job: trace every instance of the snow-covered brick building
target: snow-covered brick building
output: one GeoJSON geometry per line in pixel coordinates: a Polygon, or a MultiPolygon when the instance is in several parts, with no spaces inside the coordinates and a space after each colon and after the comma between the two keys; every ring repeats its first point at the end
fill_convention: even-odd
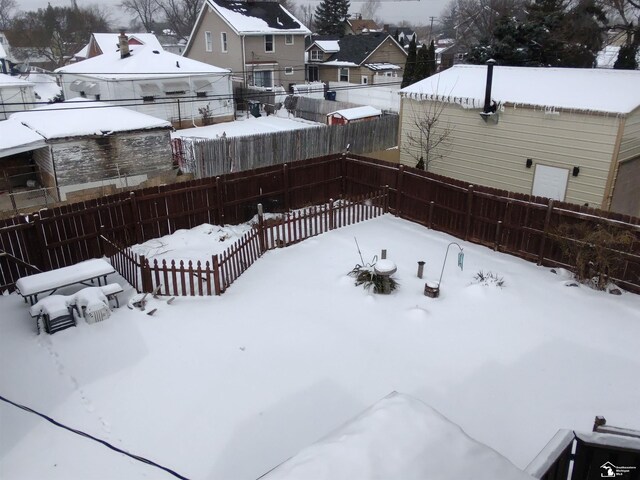
{"type": "Polygon", "coordinates": [[[234,82],[237,86],[271,88],[282,85],[288,92],[294,84],[305,83],[304,60],[305,38],[311,31],[276,1],[238,2],[222,0],[205,0],[183,55],[199,61],[224,67],[232,70],[234,82]]]}
{"type": "Polygon", "coordinates": [[[165,51],[152,34],[140,35],[145,43],[133,36],[110,34],[94,34],[88,48],[89,58],[56,70],[66,99],[80,97],[110,102],[169,121],[178,128],[233,119],[234,110],[230,72],[226,69],[200,62],[165,51]],[[113,42],[119,38],[121,43],[113,42]]]}
{"type": "Polygon", "coordinates": [[[401,90],[400,161],[414,167],[422,156],[429,171],[476,184],[522,193],[536,195],[631,215],[640,215],[640,196],[637,189],[640,173],[640,71],[588,69],[515,67],[494,67],[489,97],[485,99],[488,66],[458,65],[401,90]],[[419,127],[436,116],[437,120],[429,133],[432,143],[427,142],[425,129],[419,127]],[[436,146],[432,141],[444,139],[436,146]]]}
{"type": "Polygon", "coordinates": [[[171,124],[167,121],[110,104],[81,100],[73,102],[58,103],[24,112],[13,114],[9,120],[0,123],[0,136],[4,139],[0,144],[0,162],[18,153],[33,152],[23,160],[34,165],[38,183],[47,188],[50,196],[57,200],[65,200],[70,192],[112,185],[119,187],[131,187],[155,177],[163,177],[172,172],[172,154],[170,142],[171,124]],[[28,135],[24,128],[30,129],[35,135],[28,135]]]}
{"type": "Polygon", "coordinates": [[[407,55],[406,51],[387,33],[378,32],[356,35],[350,35],[342,37],[332,36],[313,37],[313,42],[307,49],[307,68],[309,81],[336,82],[343,82],[362,85],[377,83],[376,78],[386,78],[391,77],[400,83],[407,55]]]}
{"type": "Polygon", "coordinates": [[[6,119],[11,113],[33,108],[36,99],[34,89],[34,83],[12,76],[0,73],[0,120],[6,119]]]}

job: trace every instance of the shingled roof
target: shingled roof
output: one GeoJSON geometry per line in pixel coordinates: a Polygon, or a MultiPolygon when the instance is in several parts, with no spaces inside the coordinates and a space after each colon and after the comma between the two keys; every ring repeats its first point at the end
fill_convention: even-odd
{"type": "Polygon", "coordinates": [[[273,1],[248,2],[242,1],[216,0],[207,0],[207,4],[216,11],[239,33],[265,33],[282,31],[282,33],[302,33],[309,34],[310,32],[303,24],[277,2],[273,1]]]}
{"type": "Polygon", "coordinates": [[[377,48],[389,37],[389,33],[377,32],[358,35],[348,35],[340,37],[336,36],[323,36],[313,37],[313,42],[332,40],[338,40],[339,44],[340,50],[327,59],[327,62],[337,61],[344,62],[351,62],[359,65],[363,63],[371,54],[377,48]]]}

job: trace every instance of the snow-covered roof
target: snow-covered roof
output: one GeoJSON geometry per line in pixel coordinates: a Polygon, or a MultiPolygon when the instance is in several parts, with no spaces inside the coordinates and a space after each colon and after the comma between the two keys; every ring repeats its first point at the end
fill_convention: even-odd
{"type": "Polygon", "coordinates": [[[355,63],[349,61],[331,60],[333,61],[328,61],[323,63],[322,65],[329,66],[353,67],[357,67],[359,65],[355,63]]]}
{"type": "MultiPolygon", "coordinates": [[[[574,110],[624,114],[629,113],[640,106],[640,71],[571,68],[515,67],[495,66],[493,74],[492,99],[498,103],[524,106],[545,107],[574,110]]],[[[456,65],[451,68],[420,81],[401,90],[400,95],[420,100],[437,99],[447,102],[456,103],[468,108],[482,108],[485,94],[487,67],[478,65],[456,65]]]]}
{"type": "Polygon", "coordinates": [[[285,34],[303,34],[308,35],[312,32],[276,1],[253,2],[218,0],[207,0],[203,6],[203,10],[208,6],[219,14],[237,33],[250,34],[280,33],[285,34]]]}
{"type": "Polygon", "coordinates": [[[328,116],[339,115],[348,120],[352,120],[382,115],[382,111],[378,109],[371,106],[361,106],[347,109],[337,110],[326,115],[328,116]]]}
{"type": "Polygon", "coordinates": [[[114,132],[130,131],[171,127],[170,122],[122,107],[118,107],[104,102],[95,102],[79,98],[67,102],[55,103],[31,110],[12,114],[10,118],[27,126],[47,139],[92,135],[107,135],[114,132]]]}
{"type": "Polygon", "coordinates": [[[201,62],[166,51],[161,48],[157,49],[146,45],[133,47],[128,57],[122,58],[119,52],[113,51],[73,64],[56,69],[55,73],[73,73],[108,80],[154,78],[168,78],[195,75],[228,74],[229,70],[201,62]]]}
{"type": "Polygon", "coordinates": [[[374,71],[389,70],[399,70],[402,68],[399,66],[394,64],[388,63],[373,63],[369,64],[365,64],[364,66],[374,71]]]}
{"type": "Polygon", "coordinates": [[[81,50],[74,54],[74,57],[85,59],[88,57],[90,44],[89,43],[85,45],[81,50]]]}
{"type": "Polygon", "coordinates": [[[322,126],[324,125],[318,123],[296,119],[281,118],[273,115],[263,117],[251,117],[246,119],[220,123],[214,125],[184,129],[178,130],[172,133],[172,137],[178,137],[205,138],[212,139],[221,137],[223,134],[228,138],[245,136],[282,131],[288,131],[322,126]]]}
{"type": "Polygon", "coordinates": [[[28,151],[46,146],[45,139],[37,133],[17,120],[12,118],[0,122],[0,157],[4,157],[9,155],[13,155],[21,152],[28,151]]]}
{"type": "Polygon", "coordinates": [[[35,86],[32,82],[27,81],[15,76],[11,76],[6,74],[0,73],[0,87],[9,86],[16,86],[20,87],[35,86]]]}
{"type": "MultiPolygon", "coordinates": [[[[110,52],[119,51],[119,33],[93,33],[92,37],[103,54],[110,52]]],[[[161,45],[156,36],[151,33],[125,33],[129,39],[129,43],[140,43],[145,46],[149,46],[153,49],[162,49],[161,45]]],[[[135,45],[131,45],[131,48],[135,48],[135,45]]]]}
{"type": "Polygon", "coordinates": [[[334,53],[340,51],[339,40],[319,40],[313,43],[318,46],[322,50],[326,53],[334,53]]]}
{"type": "Polygon", "coordinates": [[[413,397],[393,392],[323,439],[308,447],[260,478],[267,480],[287,480],[302,479],[329,480],[378,478],[383,479],[421,479],[458,480],[463,479],[486,480],[523,480],[532,478],[494,450],[470,437],[458,426],[429,406],[413,397]]]}

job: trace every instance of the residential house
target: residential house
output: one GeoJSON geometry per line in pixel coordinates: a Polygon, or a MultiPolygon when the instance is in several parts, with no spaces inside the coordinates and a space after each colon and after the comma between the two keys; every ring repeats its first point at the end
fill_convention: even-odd
{"type": "Polygon", "coordinates": [[[441,71],[463,62],[465,53],[459,44],[456,43],[454,39],[438,39],[435,43],[435,55],[437,71],[441,71]]]}
{"type": "Polygon", "coordinates": [[[169,122],[121,107],[114,106],[106,103],[78,100],[73,102],[56,103],[28,111],[14,114],[8,120],[0,122],[0,137],[4,139],[0,144],[0,162],[10,161],[14,155],[32,151],[31,155],[23,158],[26,163],[34,165],[38,183],[47,188],[50,196],[57,200],[64,200],[73,192],[112,185],[118,187],[131,187],[155,177],[165,177],[173,172],[170,132],[172,128],[169,122]],[[25,128],[32,130],[31,135],[25,128]]]}
{"type": "Polygon", "coordinates": [[[233,73],[233,78],[235,86],[269,88],[282,85],[289,92],[294,84],[305,83],[304,57],[305,38],[311,31],[276,1],[243,2],[220,0],[205,0],[183,55],[192,59],[230,69],[233,73]]]}
{"type": "Polygon", "coordinates": [[[309,81],[321,81],[326,83],[333,81],[362,84],[376,83],[374,77],[378,76],[387,77],[402,77],[407,55],[406,51],[387,33],[378,32],[339,37],[333,36],[319,36],[313,38],[313,42],[307,49],[307,68],[309,81]]]}
{"type": "Polygon", "coordinates": [[[95,100],[114,102],[131,109],[170,121],[178,128],[233,119],[234,112],[231,81],[231,73],[227,70],[164,51],[158,42],[131,42],[137,37],[124,34],[94,34],[90,43],[88,59],[55,70],[59,77],[66,100],[78,96],[95,100]],[[106,44],[92,41],[108,35],[112,39],[106,44]],[[119,37],[122,43],[118,46],[112,41],[119,37]],[[94,55],[98,48],[101,53],[94,55]]]}
{"type": "Polygon", "coordinates": [[[411,28],[407,27],[397,27],[385,25],[384,27],[384,31],[390,34],[402,45],[407,49],[412,39],[417,42],[417,35],[415,31],[411,28]]]}
{"type": "Polygon", "coordinates": [[[0,32],[0,74],[10,74],[11,70],[12,62],[10,61],[9,54],[10,47],[7,39],[4,33],[0,32]]]}
{"type": "Polygon", "coordinates": [[[0,121],[8,118],[11,113],[33,108],[36,100],[34,89],[34,83],[22,79],[15,76],[10,76],[0,72],[0,121]]]}
{"type": "Polygon", "coordinates": [[[363,33],[367,33],[371,32],[380,31],[381,29],[375,21],[371,19],[363,19],[361,14],[356,14],[355,18],[349,18],[344,21],[344,35],[359,35],[363,33]]]}
{"type": "Polygon", "coordinates": [[[400,162],[413,167],[422,156],[429,171],[475,184],[581,204],[640,217],[640,87],[640,71],[559,68],[495,67],[489,97],[485,98],[488,66],[456,65],[451,68],[401,90],[400,162]],[[430,148],[424,139],[425,130],[416,126],[435,119],[435,125],[429,131],[431,138],[445,139],[439,146],[430,148]]]}

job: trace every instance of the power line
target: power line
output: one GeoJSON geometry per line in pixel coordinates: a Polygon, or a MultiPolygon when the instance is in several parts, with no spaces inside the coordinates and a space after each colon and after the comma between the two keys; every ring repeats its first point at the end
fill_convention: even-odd
{"type": "Polygon", "coordinates": [[[130,453],[115,446],[106,441],[93,436],[87,433],[67,426],[59,422],[48,416],[28,407],[9,400],[1,395],[0,400],[5,402],[18,408],[38,416],[58,427],[66,430],[99,443],[110,449],[123,454],[140,462],[160,469],[182,480],[189,480],[187,477],[183,476],[171,469],[154,462],[144,457],[130,453]]]}

